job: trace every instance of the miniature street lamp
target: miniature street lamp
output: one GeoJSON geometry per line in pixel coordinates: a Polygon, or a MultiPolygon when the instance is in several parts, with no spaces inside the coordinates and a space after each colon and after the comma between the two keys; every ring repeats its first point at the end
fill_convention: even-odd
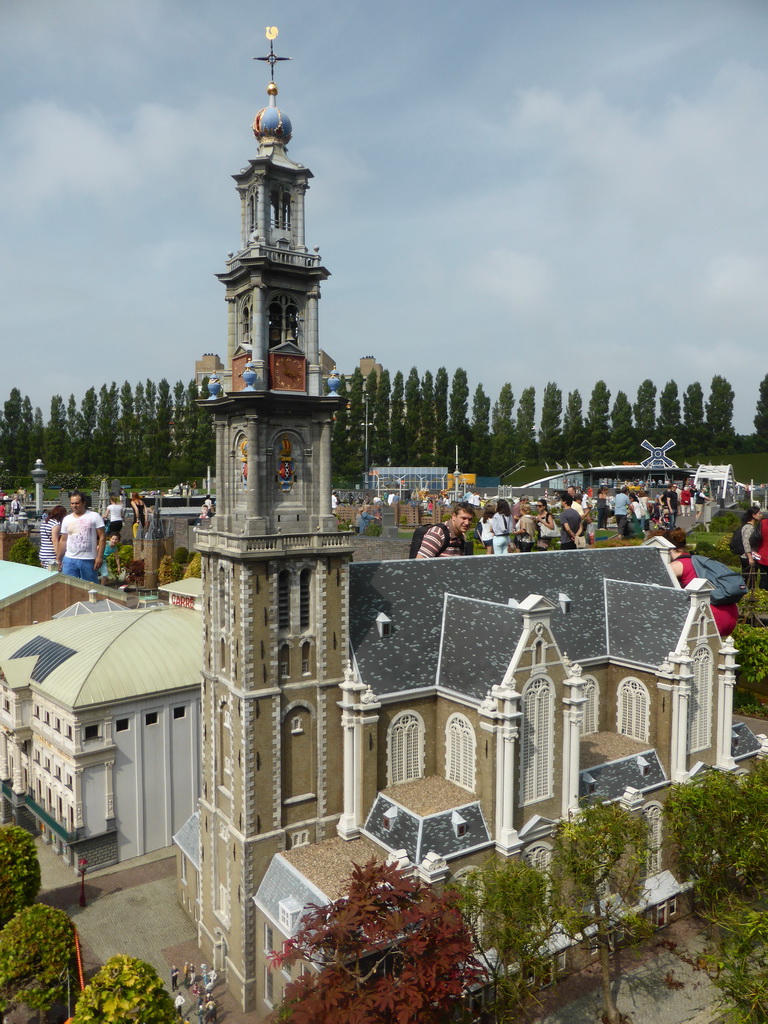
{"type": "Polygon", "coordinates": [[[37,517],[41,516],[43,512],[43,490],[45,481],[48,475],[48,471],[45,468],[41,459],[37,459],[34,467],[31,472],[31,474],[35,487],[35,502],[37,517]]]}
{"type": "Polygon", "coordinates": [[[85,876],[88,865],[88,859],[85,857],[81,857],[78,861],[78,867],[81,877],[81,886],[79,904],[82,908],[86,906],[85,889],[85,876]]]}

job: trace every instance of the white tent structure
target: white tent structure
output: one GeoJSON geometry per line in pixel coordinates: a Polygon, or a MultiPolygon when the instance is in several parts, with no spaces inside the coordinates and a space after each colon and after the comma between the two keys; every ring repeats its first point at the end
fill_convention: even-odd
{"type": "Polygon", "coordinates": [[[709,485],[711,499],[722,500],[727,504],[732,503],[738,500],[738,490],[744,491],[744,485],[738,483],[735,479],[732,465],[722,465],[702,464],[698,468],[694,477],[694,484],[697,489],[709,485]]]}

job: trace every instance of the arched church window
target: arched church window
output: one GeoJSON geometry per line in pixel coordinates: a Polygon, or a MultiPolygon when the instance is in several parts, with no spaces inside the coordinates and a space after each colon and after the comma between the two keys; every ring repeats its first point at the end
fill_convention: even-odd
{"type": "Polygon", "coordinates": [[[271,191],[271,201],[272,227],[281,230],[290,231],[291,223],[291,194],[285,187],[277,187],[271,191]]]}
{"type": "Polygon", "coordinates": [[[702,646],[695,651],[693,658],[693,674],[688,711],[688,750],[691,752],[708,748],[711,741],[712,682],[712,657],[708,647],[702,646]]]}
{"type": "Polygon", "coordinates": [[[588,678],[584,680],[583,689],[583,695],[586,701],[582,708],[582,713],[581,734],[587,735],[598,731],[598,722],[599,688],[596,680],[592,678],[588,678]]]}
{"type": "Polygon", "coordinates": [[[644,742],[648,741],[649,729],[649,717],[650,699],[647,689],[640,681],[630,678],[622,681],[619,688],[618,701],[618,732],[622,734],[644,742]]]}
{"type": "Polygon", "coordinates": [[[524,858],[530,866],[541,872],[545,872],[549,870],[552,858],[552,850],[547,846],[543,844],[537,844],[530,847],[524,854],[524,858]]]}
{"type": "Polygon", "coordinates": [[[389,729],[388,746],[389,775],[391,783],[403,782],[422,777],[424,732],[421,717],[412,712],[405,712],[398,715],[393,721],[389,729]]]}
{"type": "Polygon", "coordinates": [[[288,570],[282,570],[278,577],[278,628],[286,630],[290,628],[290,585],[291,575],[288,570]]]}
{"type": "Polygon", "coordinates": [[[293,298],[286,295],[276,295],[269,304],[269,322],[268,326],[269,346],[274,347],[290,340],[296,341],[298,337],[298,308],[293,298]]]}
{"type": "Polygon", "coordinates": [[[473,792],[475,784],[475,735],[471,724],[463,715],[454,714],[449,719],[446,725],[446,779],[473,792]]]}
{"type": "Polygon", "coordinates": [[[301,571],[300,578],[300,629],[305,630],[310,627],[310,612],[311,606],[310,599],[311,593],[310,589],[311,581],[311,570],[307,568],[301,571]]]}
{"type": "Polygon", "coordinates": [[[552,773],[554,717],[554,692],[552,684],[547,679],[539,678],[531,681],[523,692],[522,703],[521,772],[521,798],[524,803],[546,798],[552,795],[552,773]]]}

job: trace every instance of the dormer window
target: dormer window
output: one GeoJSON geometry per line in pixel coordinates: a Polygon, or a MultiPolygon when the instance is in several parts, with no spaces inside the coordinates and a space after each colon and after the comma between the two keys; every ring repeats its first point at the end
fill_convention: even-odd
{"type": "Polygon", "coordinates": [[[279,901],[279,923],[284,932],[289,936],[293,935],[298,924],[302,910],[302,904],[297,901],[294,897],[290,897],[279,901]]]}
{"type": "Polygon", "coordinates": [[[398,808],[394,806],[390,806],[384,811],[383,818],[383,824],[385,829],[390,830],[395,822],[398,812],[398,808]]]}
{"type": "Polygon", "coordinates": [[[587,794],[592,795],[596,790],[596,780],[589,773],[585,773],[583,776],[587,794]]]}
{"type": "Polygon", "coordinates": [[[392,620],[384,612],[380,612],[376,618],[376,626],[380,637],[384,638],[388,638],[391,636],[392,626],[392,620]]]}
{"type": "Polygon", "coordinates": [[[466,835],[467,829],[466,819],[464,819],[458,811],[453,811],[451,817],[451,821],[455,834],[457,838],[462,838],[466,835]]]}
{"type": "Polygon", "coordinates": [[[643,777],[647,777],[650,772],[650,763],[646,758],[642,756],[638,756],[636,759],[636,763],[643,777]]]}

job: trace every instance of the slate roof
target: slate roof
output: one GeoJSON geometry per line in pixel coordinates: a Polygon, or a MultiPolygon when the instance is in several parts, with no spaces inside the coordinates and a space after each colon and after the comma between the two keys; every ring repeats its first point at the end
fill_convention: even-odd
{"type": "Polygon", "coordinates": [[[618,799],[629,786],[643,793],[663,784],[668,780],[655,749],[648,749],[630,756],[584,769],[579,773],[579,799],[588,798],[606,801],[618,799]]]}
{"type": "Polygon", "coordinates": [[[756,736],[745,723],[738,722],[734,722],[732,726],[731,739],[731,756],[737,761],[756,754],[761,748],[760,740],[756,736]]]}
{"type": "Polygon", "coordinates": [[[199,872],[200,864],[199,854],[200,818],[199,811],[195,811],[172,838],[174,842],[199,872]]]}
{"type": "Polygon", "coordinates": [[[608,644],[605,617],[594,610],[606,606],[606,580],[626,581],[655,588],[643,599],[639,590],[621,585],[610,589],[611,620],[614,625],[613,641],[617,650],[632,650],[647,665],[658,665],[678,643],[682,610],[688,608],[688,598],[675,586],[658,549],[649,546],[583,551],[559,551],[521,555],[376,562],[353,562],[350,566],[350,637],[361,679],[380,695],[435,685],[445,606],[450,627],[460,632],[456,638],[445,637],[448,645],[440,664],[446,666],[445,684],[457,685],[456,673],[448,671],[448,663],[466,666],[467,675],[480,676],[479,665],[494,673],[510,648],[492,653],[487,648],[500,645],[497,629],[515,631],[516,615],[501,610],[487,613],[487,622],[480,623],[478,609],[465,608],[475,619],[477,629],[461,628],[456,605],[445,605],[444,594],[506,606],[510,598],[520,602],[533,593],[547,597],[556,607],[552,614],[552,629],[562,652],[579,663],[606,656],[608,644]],[[642,650],[624,637],[623,623],[633,622],[639,615],[642,620],[642,650]],[[392,620],[391,637],[380,637],[374,621],[381,611],[392,620]],[[571,611],[564,613],[557,601],[561,591],[571,597],[571,611]],[[664,610],[656,619],[655,610],[664,610]]]}
{"type": "Polygon", "coordinates": [[[665,586],[652,586],[610,579],[605,582],[605,603],[608,631],[608,653],[611,657],[654,667],[658,666],[677,645],[677,641],[682,633],[690,607],[690,597],[682,590],[665,586]]]}
{"type": "Polygon", "coordinates": [[[493,685],[501,682],[522,633],[523,620],[521,612],[506,605],[451,595],[445,595],[444,624],[439,651],[439,658],[436,682],[442,688],[482,700],[493,685]]]}
{"type": "Polygon", "coordinates": [[[390,797],[380,793],[375,800],[363,830],[365,834],[391,851],[405,849],[411,862],[419,865],[429,853],[433,852],[448,860],[491,844],[491,838],[478,801],[472,801],[452,809],[425,816],[419,815],[390,797]],[[456,824],[464,824],[464,835],[457,834],[456,824]],[[391,821],[388,829],[385,823],[385,816],[391,821]]]}
{"type": "Polygon", "coordinates": [[[303,907],[312,904],[323,906],[329,902],[328,897],[285,859],[282,854],[276,854],[272,859],[253,899],[257,907],[279,926],[280,922],[280,901],[292,898],[303,907]]]}

